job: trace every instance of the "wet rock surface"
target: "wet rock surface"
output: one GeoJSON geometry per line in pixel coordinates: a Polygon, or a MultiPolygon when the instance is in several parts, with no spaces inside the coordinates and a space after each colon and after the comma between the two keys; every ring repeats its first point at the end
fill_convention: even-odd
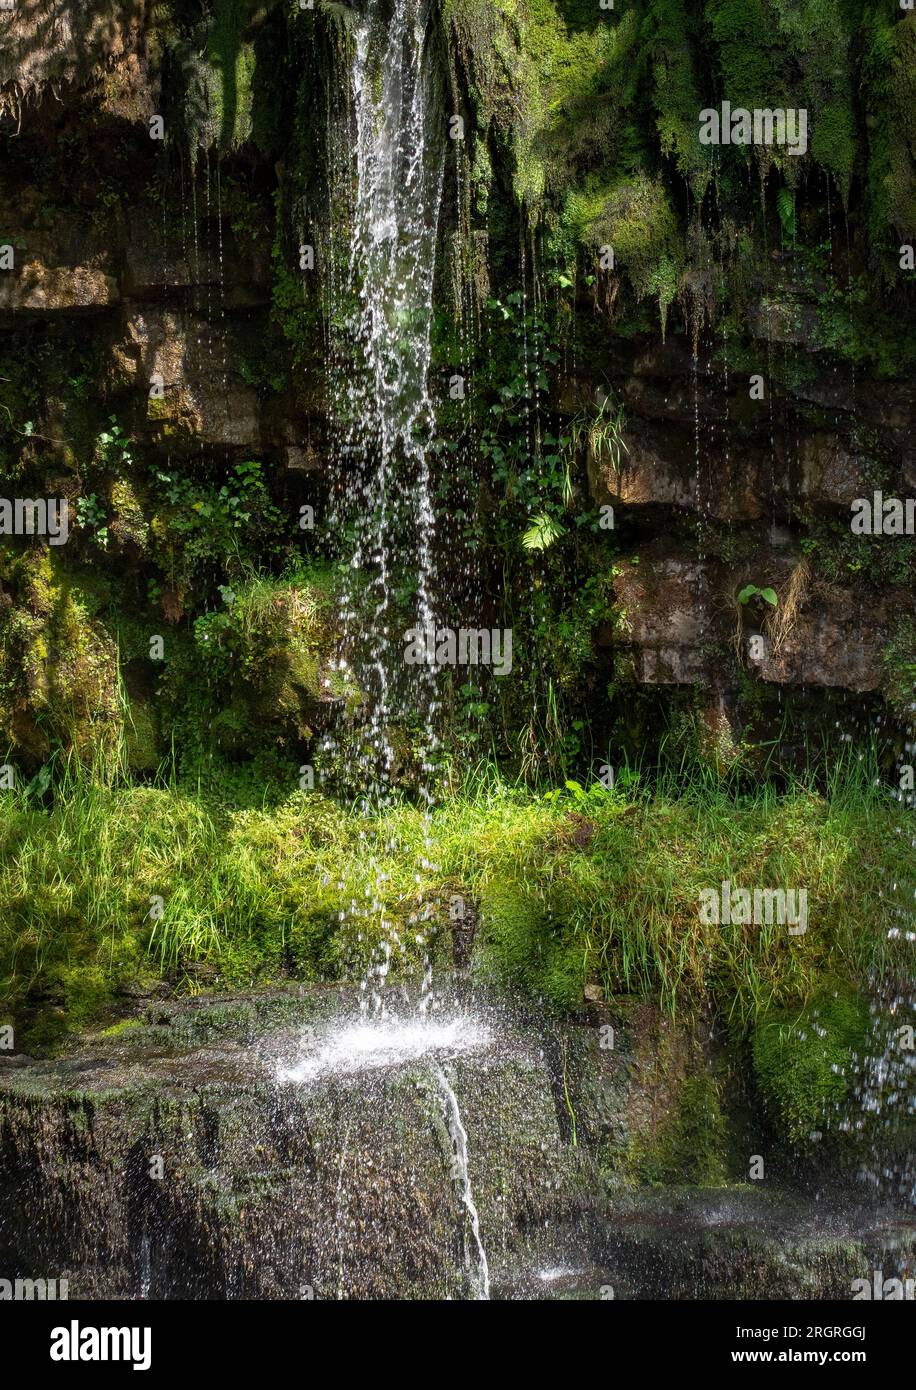
{"type": "Polygon", "coordinates": [[[550,1246],[530,1249],[506,1269],[506,1282],[495,1289],[496,1296],[535,1299],[764,1300],[852,1300],[858,1279],[874,1284],[876,1270],[886,1279],[904,1279],[916,1253],[916,1221],[901,1220],[895,1212],[839,1205],[783,1191],[765,1195],[753,1190],[656,1189],[639,1193],[613,1203],[599,1228],[557,1231],[550,1246]]]}
{"type": "Polygon", "coordinates": [[[493,1250],[515,1246],[519,1231],[582,1208],[577,1156],[563,1140],[546,1061],[535,1039],[511,1031],[467,1050],[445,1046],[398,1063],[367,1064],[305,1084],[277,1081],[278,1061],[296,1056],[302,1029],[323,1029],[319,1010],[280,1004],[287,1028],[265,1033],[253,1047],[243,1019],[208,1018],[203,1031],[234,1029],[235,1035],[186,1049],[176,1040],[196,1033],[188,1019],[157,1043],[155,1026],[109,1050],[99,1047],[57,1062],[6,1066],[3,1079],[2,1165],[9,1178],[0,1223],[4,1262],[25,1269],[53,1264],[70,1270],[73,1297],[373,1297],[468,1296],[471,1255],[466,1217],[453,1175],[454,1156],[443,1104],[441,1076],[453,1086],[468,1137],[471,1187],[493,1250]]]}
{"type": "Polygon", "coordinates": [[[719,1189],[638,1188],[621,1179],[619,1165],[635,1139],[650,1137],[666,1111],[679,1071],[697,1063],[684,1038],[642,1010],[620,1016],[615,1050],[601,1049],[603,1007],[586,1023],[551,1026],[497,1011],[484,999],[463,1015],[451,1005],[422,1025],[412,1015],[377,1043],[346,995],[332,990],[155,1006],[114,1036],[95,1038],[53,1061],[8,1057],[0,1068],[0,1264],[12,1276],[68,1276],[72,1298],[464,1298],[477,1296],[478,1254],[461,1183],[468,1181],[489,1269],[491,1296],[506,1298],[850,1297],[851,1281],[881,1267],[889,1277],[916,1257],[916,1221],[848,1199],[738,1185],[719,1189]],[[467,1172],[459,1173],[445,1087],[452,1093],[467,1140],[467,1172]]]}

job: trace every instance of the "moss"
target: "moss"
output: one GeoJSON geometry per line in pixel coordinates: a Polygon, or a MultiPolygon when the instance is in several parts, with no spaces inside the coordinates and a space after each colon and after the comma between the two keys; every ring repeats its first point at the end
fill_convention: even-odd
{"type": "Polygon", "coordinates": [[[329,590],[318,577],[307,583],[285,583],[258,579],[235,592],[228,608],[201,617],[194,628],[199,654],[214,674],[232,674],[250,694],[255,706],[248,713],[272,719],[301,716],[304,705],[322,699],[320,668],[330,651],[329,590]]]}
{"type": "Polygon", "coordinates": [[[171,52],[180,74],[181,104],[189,146],[228,151],[238,148],[251,138],[253,131],[253,88],[256,65],[255,45],[245,38],[247,27],[257,8],[255,0],[214,0],[213,15],[200,26],[192,38],[177,42],[171,52]]]}
{"type": "Polygon", "coordinates": [[[895,39],[889,86],[888,134],[889,138],[889,167],[885,177],[888,217],[902,236],[916,236],[916,139],[912,127],[912,115],[916,99],[916,13],[910,13],[894,28],[895,39]]]}
{"type": "Polygon", "coordinates": [[[142,503],[133,483],[125,478],[118,478],[113,483],[111,489],[111,506],[115,514],[110,527],[112,536],[121,544],[128,543],[142,551],[147,548],[150,536],[150,529],[145,517],[142,503]]]}
{"type": "Polygon", "coordinates": [[[661,181],[640,175],[621,181],[608,190],[597,187],[569,194],[568,213],[581,241],[596,250],[605,245],[613,247],[616,267],[628,276],[638,300],[651,296],[658,302],[663,334],[668,309],[676,294],[678,285],[678,266],[682,253],[675,216],[661,181]]]}
{"type": "Polygon", "coordinates": [[[882,692],[894,712],[901,720],[911,723],[916,712],[916,621],[911,617],[905,617],[897,620],[883,652],[883,664],[884,674],[882,692]]]}
{"type": "MultiPolygon", "coordinates": [[[[858,7],[841,0],[728,0],[707,0],[706,16],[718,53],[722,98],[747,109],[802,108],[808,112],[809,157],[832,174],[844,199],[848,198],[856,155],[852,42],[858,19],[858,7]]],[[[775,147],[753,151],[763,170],[774,164],[794,183],[801,161],[775,147]]]]}
{"type": "Polygon", "coordinates": [[[49,549],[25,551],[13,565],[20,599],[0,612],[2,647],[0,658],[0,732],[7,745],[33,760],[42,761],[55,749],[61,749],[84,762],[117,758],[121,734],[121,718],[116,647],[111,637],[92,616],[78,586],[62,570],[49,549]]]}
{"type": "Polygon", "coordinates": [[[698,136],[698,114],[705,103],[701,100],[694,58],[699,49],[700,36],[683,0],[651,0],[642,27],[639,39],[648,51],[653,77],[653,98],[661,152],[672,157],[678,171],[689,184],[697,201],[702,202],[712,171],[710,148],[700,144],[698,136]]]}
{"type": "Polygon", "coordinates": [[[159,766],[160,758],[157,724],[154,712],[148,702],[140,700],[131,700],[128,707],[125,720],[127,761],[130,769],[135,772],[146,773],[152,772],[159,766]]]}
{"type": "Polygon", "coordinates": [[[767,1111],[781,1137],[794,1147],[804,1146],[827,1124],[831,1110],[842,1102],[847,1092],[847,1078],[854,1052],[862,1050],[870,1016],[863,998],[847,989],[834,992],[822,992],[801,1008],[778,1011],[762,1019],[755,1030],[752,1052],[755,1074],[767,1111]]]}
{"type": "Polygon", "coordinates": [[[705,11],[712,38],[718,49],[718,64],[721,75],[722,95],[734,107],[741,106],[748,109],[785,105],[785,87],[778,59],[767,0],[707,0],[705,11]]]}
{"type": "Polygon", "coordinates": [[[810,147],[812,157],[833,174],[844,198],[848,198],[856,155],[856,142],[854,118],[851,102],[836,101],[827,105],[819,114],[811,135],[810,147]]]}
{"type": "Polygon", "coordinates": [[[643,1136],[634,1147],[629,1158],[630,1170],[640,1181],[650,1183],[687,1183],[705,1187],[720,1186],[726,1179],[726,1155],[727,1125],[722,1108],[720,1086],[714,1074],[701,1067],[680,1081],[672,1111],[651,1137],[643,1136]]]}
{"type": "Polygon", "coordinates": [[[570,1009],[581,1006],[587,974],[587,964],[582,952],[559,921],[552,922],[543,905],[518,881],[488,885],[481,900],[478,966],[483,975],[542,997],[554,1006],[570,1009]]]}

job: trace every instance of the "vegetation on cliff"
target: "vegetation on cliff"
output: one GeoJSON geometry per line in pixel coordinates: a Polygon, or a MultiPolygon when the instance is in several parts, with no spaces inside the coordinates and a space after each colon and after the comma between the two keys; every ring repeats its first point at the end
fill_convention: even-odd
{"type": "MultiPolygon", "coordinates": [[[[22,81],[0,59],[1,237],[31,269],[0,304],[0,467],[4,488],[71,501],[73,534],[61,551],[17,537],[0,554],[0,751],[16,782],[0,791],[0,974],[26,1046],[56,1046],[70,1029],[117,1016],[132,993],[278,979],[335,980],[363,963],[383,910],[407,940],[429,904],[446,955],[449,901],[463,897],[477,925],[474,970],[557,1008],[580,1009],[585,991],[658,998],[667,1010],[708,1003],[750,1054],[769,1115],[797,1142],[839,1089],[869,978],[901,967],[876,905],[888,884],[909,883],[907,812],[886,788],[900,758],[914,700],[913,541],[887,548],[848,532],[842,482],[819,493],[798,461],[808,433],[842,441],[856,487],[893,487],[905,479],[903,395],[916,368],[913,271],[902,268],[900,243],[916,236],[916,16],[856,0],[641,0],[605,10],[585,0],[441,0],[431,19],[445,122],[464,122],[447,155],[433,310],[435,553],[444,617],[504,626],[515,633],[515,678],[442,673],[441,802],[428,829],[410,794],[419,741],[409,719],[386,735],[400,749],[392,805],[372,824],[333,797],[335,767],[320,760],[320,735],[347,722],[336,666],[340,586],[353,538],[301,525],[307,513],[331,509],[327,285],[349,253],[338,227],[346,136],[331,137],[353,20],[347,5],[163,0],[99,62],[99,4],[90,5],[84,55],[69,63],[65,32],[19,37],[22,81]],[[674,545],[697,596],[712,565],[756,567],[749,588],[771,593],[768,567],[789,546],[791,574],[880,600],[883,673],[854,687],[863,700],[762,680],[740,654],[752,614],[736,612],[734,641],[711,636],[699,599],[689,648],[715,676],[645,677],[621,590],[659,535],[674,545]],[[808,886],[810,930],[703,925],[697,895],[721,881],[808,886]],[[811,136],[807,151],[700,144],[698,113],[725,100],[749,107],[805,107],[811,136]],[[602,493],[656,467],[676,470],[687,451],[686,473],[609,519],[602,493]],[[857,746],[869,774],[839,762],[834,728],[879,714],[857,746]],[[827,1019],[830,1040],[784,1057],[808,1008],[827,1019]],[[386,891],[360,942],[345,924],[374,882],[386,891]],[[727,467],[763,446],[767,464],[724,479],[727,467]],[[72,306],[76,271],[92,276],[97,298],[72,306]],[[672,750],[706,769],[665,778],[672,750]],[[731,700],[747,718],[743,731],[715,722],[731,700]],[[768,392],[758,411],[746,383],[759,372],[768,392]],[[615,790],[594,774],[609,760],[618,768],[615,790]],[[166,139],[150,140],[149,120],[162,112],[166,139]]],[[[647,1170],[666,1176],[695,1144],[709,1155],[720,1142],[717,1093],[689,1095],[647,1170]]],[[[782,641],[797,614],[785,602],[766,633],[782,641]]],[[[696,1176],[712,1181],[719,1160],[702,1158],[696,1176]]]]}

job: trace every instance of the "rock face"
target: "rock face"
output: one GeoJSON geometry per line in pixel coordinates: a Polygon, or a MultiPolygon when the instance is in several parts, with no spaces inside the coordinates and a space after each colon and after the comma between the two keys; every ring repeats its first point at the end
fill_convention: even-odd
{"type": "Polygon", "coordinates": [[[887,602],[880,593],[828,585],[821,581],[804,597],[797,615],[784,632],[779,634],[767,644],[766,655],[760,664],[759,673],[763,680],[786,685],[833,687],[862,693],[875,690],[881,685],[883,647],[889,632],[889,616],[887,602]]]}
{"type": "Polygon", "coordinates": [[[579,1157],[564,1137],[548,1065],[535,1040],[509,1030],[499,1040],[463,1051],[445,1046],[435,1055],[393,1065],[372,1064],[319,1077],[313,1084],[276,1081],[277,1060],[297,1054],[293,1022],[315,1017],[314,1010],[274,1000],[273,1012],[286,1015],[286,1029],[251,1033],[263,1004],[248,1013],[216,1008],[191,1021],[191,1035],[211,1041],[181,1048],[182,1021],[61,1063],[5,1067],[0,1134],[7,1194],[0,1202],[0,1243],[5,1267],[69,1269],[71,1297],[295,1298],[473,1296],[480,1274],[480,1256],[463,1199],[466,1178],[495,1262],[544,1221],[575,1216],[589,1203],[578,1182],[579,1157]],[[456,1114],[467,1134],[468,1174],[457,1173],[453,1141],[456,1114]]]}
{"type": "Polygon", "coordinates": [[[41,315],[66,314],[104,310],[120,298],[115,280],[100,270],[85,266],[47,266],[38,261],[25,261],[15,278],[7,277],[0,284],[0,312],[18,312],[41,315]]]}
{"type": "Polygon", "coordinates": [[[48,86],[59,88],[85,81],[93,73],[116,72],[142,51],[144,7],[138,0],[91,0],[80,6],[62,5],[51,0],[33,0],[0,10],[0,88],[6,88],[0,97],[0,108],[21,115],[22,103],[34,99],[48,86]]]}
{"type": "Polygon", "coordinates": [[[733,661],[740,659],[751,678],[776,685],[846,689],[861,693],[878,690],[883,678],[883,653],[894,615],[884,594],[870,587],[846,588],[813,578],[800,555],[764,548],[756,553],[752,565],[730,566],[714,561],[691,561],[670,544],[654,543],[622,561],[615,586],[618,605],[617,643],[632,657],[637,679],[648,685],[706,685],[717,689],[730,684],[733,661]],[[753,574],[763,575],[778,595],[778,606],[772,613],[740,605],[736,597],[753,574]],[[759,646],[751,647],[751,638],[759,637],[759,646]]]}
{"type": "Polygon", "coordinates": [[[637,679],[644,684],[689,684],[713,679],[712,659],[703,653],[703,643],[725,638],[725,624],[717,617],[714,631],[707,624],[713,610],[712,587],[716,579],[711,567],[692,562],[663,543],[651,545],[621,565],[616,585],[618,608],[619,639],[633,653],[637,679]]]}
{"type": "Polygon", "coordinates": [[[656,1018],[615,1015],[615,1048],[604,1049],[597,1023],[549,1029],[483,1006],[472,1013],[478,1032],[443,1040],[428,1052],[341,1051],[338,997],[286,995],[149,1009],[150,1022],[97,1041],[54,1063],[7,1057],[0,1072],[0,1266],[9,1278],[68,1278],[69,1298],[475,1298],[489,1285],[493,1297],[700,1297],[850,1297],[853,1279],[902,1270],[916,1253],[916,1224],[832,1199],[812,1200],[773,1188],[641,1189],[620,1181],[626,1156],[651,1144],[664,1129],[683,1077],[703,1066],[688,1037],[656,1018]]]}
{"type": "MultiPolygon", "coordinates": [[[[912,494],[911,432],[916,420],[892,383],[859,392],[850,380],[826,393],[827,380],[837,380],[836,365],[820,373],[824,388],[812,413],[812,382],[766,386],[779,399],[751,402],[743,376],[739,388],[709,356],[696,365],[675,341],[661,347],[636,345],[620,359],[618,394],[627,407],[618,458],[589,456],[590,493],[598,505],[611,504],[621,549],[615,572],[616,628],[611,641],[632,678],[642,684],[734,689],[739,669],[760,685],[870,693],[882,687],[884,654],[896,621],[915,610],[913,592],[903,577],[897,585],[874,579],[883,565],[893,575],[896,538],[879,536],[858,550],[851,529],[851,502],[870,495],[879,472],[888,497],[912,494]],[[806,527],[847,552],[852,582],[818,572],[821,540],[803,551],[806,527]],[[775,611],[737,602],[747,585],[772,588],[779,596],[775,611]],[[748,641],[756,632],[764,641],[750,657],[748,641]]],[[[751,325],[753,332],[797,323],[787,309],[774,320],[761,308],[751,325]]],[[[565,402],[570,411],[588,395],[584,385],[565,402]]]]}
{"type": "Polygon", "coordinates": [[[118,369],[142,391],[145,386],[148,399],[146,428],[152,438],[167,438],[173,445],[183,442],[191,450],[215,446],[261,452],[260,421],[256,391],[240,382],[231,367],[234,360],[231,344],[214,338],[212,324],[205,317],[154,307],[127,316],[123,337],[113,349],[118,369]]]}
{"type": "MultiPolygon", "coordinates": [[[[301,505],[327,499],[329,378],[342,364],[326,361],[326,306],[318,289],[341,254],[322,222],[323,72],[304,75],[315,102],[273,79],[299,41],[314,52],[325,16],[295,12],[295,26],[274,7],[205,5],[201,14],[131,0],[21,1],[0,12],[0,131],[10,136],[11,157],[0,167],[0,429],[11,427],[6,463],[9,474],[92,505],[83,508],[99,518],[116,490],[136,499],[136,525],[110,513],[99,523],[107,558],[137,571],[138,592],[182,589],[177,554],[137,546],[158,513],[155,477],[179,467],[236,497],[232,468],[250,458],[259,462],[287,544],[301,505]],[[115,458],[97,446],[114,417],[134,448],[115,458]],[[305,107],[321,112],[322,140],[288,117],[305,107]],[[318,259],[305,271],[300,252],[308,245],[318,259]]],[[[868,694],[883,688],[885,655],[896,624],[914,613],[911,561],[897,560],[892,537],[852,547],[849,504],[875,486],[904,497],[916,490],[916,408],[904,368],[891,380],[893,352],[878,370],[837,306],[844,273],[834,246],[835,284],[802,253],[774,248],[742,280],[740,305],[708,299],[709,318],[673,301],[665,335],[594,316],[596,300],[574,289],[566,309],[589,315],[586,354],[570,342],[544,375],[555,431],[592,416],[598,392],[609,391],[623,413],[620,454],[582,447],[574,471],[588,477],[574,505],[615,508],[614,632],[604,623],[605,651],[616,685],[700,689],[736,708],[749,677],[775,711],[793,690],[868,694]],[[736,595],[746,586],[773,587],[781,595],[776,615],[739,607],[736,595]],[[805,561],[813,577],[795,594],[792,577],[805,561]],[[748,657],[748,638],[765,638],[762,656],[748,657]]],[[[467,267],[473,267],[479,333],[491,288],[502,297],[514,275],[506,250],[484,225],[468,227],[467,267]]],[[[473,388],[478,419],[487,419],[496,390],[480,360],[473,388]]],[[[450,246],[457,235],[446,189],[442,227],[450,246]]],[[[725,289],[732,253],[712,259],[725,289]]],[[[446,276],[435,291],[448,318],[446,276]]]]}
{"type": "Polygon", "coordinates": [[[3,226],[0,239],[12,251],[12,265],[0,273],[0,315],[20,313],[32,316],[77,314],[104,311],[118,302],[120,297],[109,240],[90,216],[61,209],[50,218],[39,188],[24,188],[6,194],[15,208],[15,222],[3,226]]]}

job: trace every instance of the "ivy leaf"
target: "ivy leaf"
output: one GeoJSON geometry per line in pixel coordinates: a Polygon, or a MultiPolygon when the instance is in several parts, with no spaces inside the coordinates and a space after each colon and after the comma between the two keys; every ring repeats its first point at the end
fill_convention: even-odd
{"type": "Polygon", "coordinates": [[[778,601],[776,593],[770,586],[769,587],[759,590],[759,594],[762,599],[775,608],[778,601]]]}

